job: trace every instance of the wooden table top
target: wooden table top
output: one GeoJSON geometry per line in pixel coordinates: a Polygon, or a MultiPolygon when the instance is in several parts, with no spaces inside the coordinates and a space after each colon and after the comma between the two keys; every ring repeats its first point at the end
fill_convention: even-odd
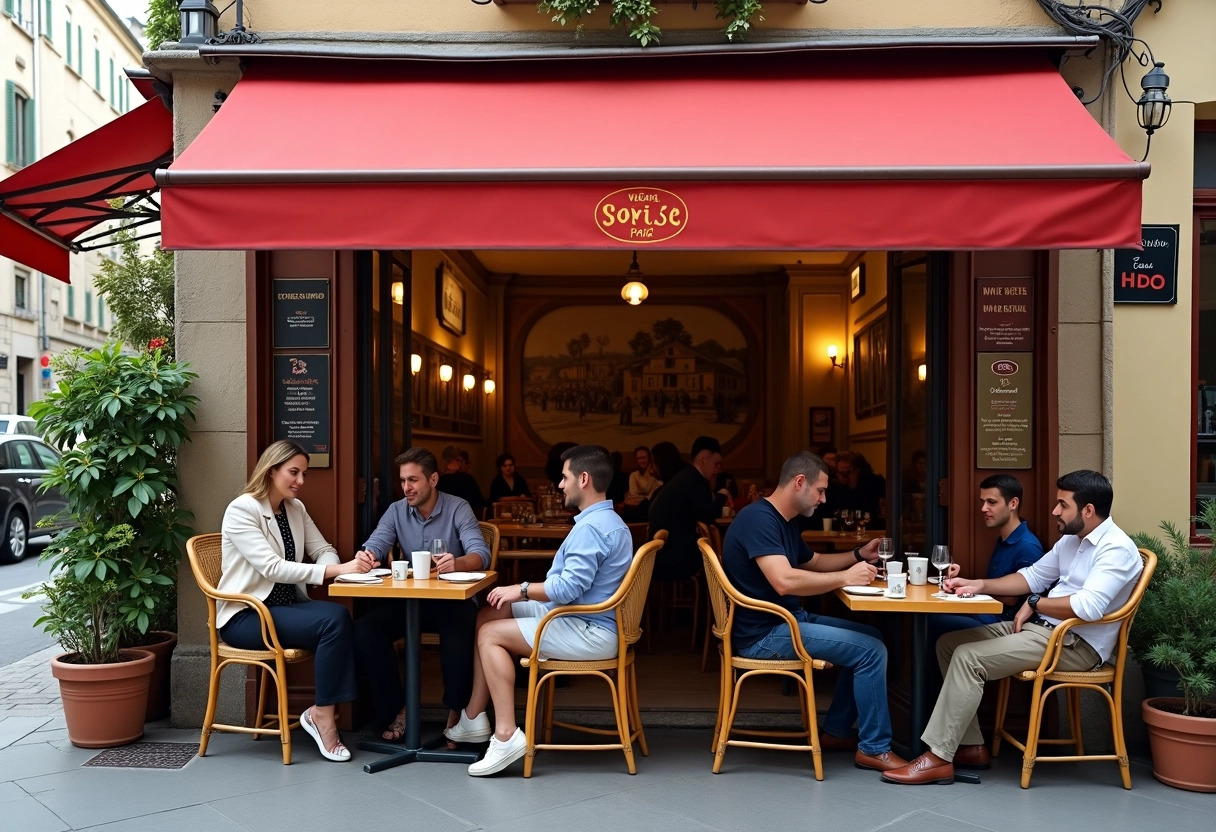
{"type": "Polygon", "coordinates": [[[482,590],[496,584],[498,576],[495,571],[487,571],[484,578],[474,582],[450,582],[433,577],[423,580],[408,579],[399,581],[387,575],[378,583],[350,583],[335,581],[329,585],[329,595],[339,597],[410,598],[449,600],[465,600],[472,597],[482,590]]]}
{"type": "Polygon", "coordinates": [[[574,526],[566,523],[558,524],[521,524],[512,522],[496,521],[489,521],[494,523],[498,528],[502,537],[526,537],[544,539],[564,540],[574,526]]]}
{"type": "MultiPolygon", "coordinates": [[[[964,614],[999,613],[1003,611],[1003,604],[995,599],[985,600],[938,599],[931,595],[939,589],[936,584],[929,583],[925,585],[908,585],[907,597],[902,599],[888,598],[883,595],[867,596],[849,594],[840,589],[835,590],[835,594],[850,610],[876,612],[936,613],[957,613],[964,614]]],[[[886,589],[885,581],[875,581],[870,586],[886,589]]]]}
{"type": "Polygon", "coordinates": [[[886,532],[882,530],[868,530],[859,536],[856,532],[849,532],[814,530],[806,530],[801,533],[802,539],[808,543],[815,542],[850,543],[855,546],[886,536],[886,532]]]}

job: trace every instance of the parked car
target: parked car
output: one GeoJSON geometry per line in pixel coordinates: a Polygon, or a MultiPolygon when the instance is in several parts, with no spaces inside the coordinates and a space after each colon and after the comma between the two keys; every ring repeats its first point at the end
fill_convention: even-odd
{"type": "Polygon", "coordinates": [[[35,420],[26,415],[16,414],[0,414],[0,435],[11,435],[16,434],[38,436],[35,420]]]}
{"type": "MultiPolygon", "coordinates": [[[[57,490],[43,491],[39,488],[49,469],[60,458],[57,452],[35,437],[19,434],[0,435],[0,515],[4,518],[0,531],[0,563],[14,563],[23,559],[28,552],[31,531],[43,518],[54,516],[65,508],[66,502],[57,490]]],[[[35,534],[45,534],[40,528],[35,534]]],[[[47,528],[54,531],[61,526],[47,528]]]]}

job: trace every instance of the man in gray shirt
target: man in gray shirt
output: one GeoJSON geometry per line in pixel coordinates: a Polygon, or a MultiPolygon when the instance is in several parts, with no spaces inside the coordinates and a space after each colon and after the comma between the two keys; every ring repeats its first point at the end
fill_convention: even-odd
{"type": "MultiPolygon", "coordinates": [[[[362,550],[384,565],[395,543],[406,557],[412,550],[429,550],[432,539],[446,540],[448,553],[437,557],[433,566],[440,572],[483,570],[489,568],[490,554],[473,511],[465,500],[438,491],[437,459],[427,448],[415,447],[396,457],[404,498],[389,506],[362,550]]],[[[385,726],[382,735],[386,741],[397,742],[405,735],[404,691],[398,672],[393,643],[405,633],[404,605],[390,599],[373,604],[355,623],[356,657],[361,674],[369,685],[376,721],[385,726]]],[[[441,667],[444,684],[443,700],[450,710],[448,725],[454,725],[471,695],[473,680],[473,656],[477,610],[475,601],[425,601],[420,604],[420,620],[423,631],[439,633],[441,667]]]]}

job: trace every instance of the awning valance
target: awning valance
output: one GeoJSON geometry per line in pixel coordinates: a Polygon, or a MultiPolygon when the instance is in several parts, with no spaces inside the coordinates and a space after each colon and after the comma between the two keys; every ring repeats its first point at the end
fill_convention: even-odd
{"type": "Polygon", "coordinates": [[[649,246],[676,249],[950,249],[1119,247],[1139,245],[1141,181],[1149,168],[1130,159],[1091,117],[1044,54],[1015,49],[661,57],[469,64],[434,62],[253,61],[218,113],[169,170],[161,171],[164,245],[182,249],[373,248],[603,248],[649,246]]]}
{"type": "Polygon", "coordinates": [[[67,282],[69,278],[68,253],[109,245],[112,228],[96,229],[102,223],[121,221],[138,236],[140,227],[159,220],[154,171],[172,160],[173,144],[172,115],[160,98],[154,98],[0,182],[0,254],[67,282]],[[123,199],[121,207],[112,207],[110,200],[123,199]]]}

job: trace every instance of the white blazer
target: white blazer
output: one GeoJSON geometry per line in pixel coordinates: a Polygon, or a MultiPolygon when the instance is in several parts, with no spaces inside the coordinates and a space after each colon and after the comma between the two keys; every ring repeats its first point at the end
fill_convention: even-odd
{"type": "MultiPolygon", "coordinates": [[[[217,588],[222,592],[248,594],[265,600],[276,583],[295,583],[300,600],[307,600],[306,584],[320,585],[324,582],[325,565],[341,563],[336,549],[326,541],[299,500],[287,498],[283,503],[295,545],[297,561],[286,561],[281,533],[268,500],[243,494],[231,502],[225,512],[222,527],[222,575],[217,588]]],[[[246,605],[235,602],[217,600],[217,626],[222,626],[246,605]]]]}

